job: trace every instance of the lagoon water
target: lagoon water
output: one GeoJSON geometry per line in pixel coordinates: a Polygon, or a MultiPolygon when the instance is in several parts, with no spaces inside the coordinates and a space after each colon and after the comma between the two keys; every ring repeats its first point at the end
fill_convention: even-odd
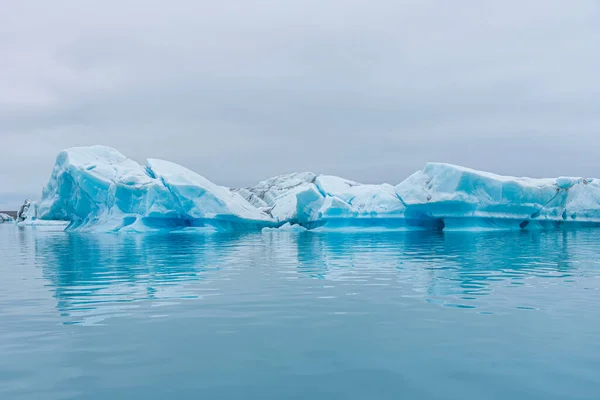
{"type": "Polygon", "coordinates": [[[290,233],[208,234],[189,232],[154,234],[79,234],[39,228],[22,228],[0,224],[0,399],[370,399],[599,399],[600,389],[600,230],[521,232],[290,233]]]}

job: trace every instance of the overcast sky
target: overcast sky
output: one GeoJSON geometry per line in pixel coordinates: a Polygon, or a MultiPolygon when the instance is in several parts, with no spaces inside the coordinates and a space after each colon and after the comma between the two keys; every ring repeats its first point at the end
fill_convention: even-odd
{"type": "Polygon", "coordinates": [[[38,198],[58,152],[65,147],[96,144],[112,146],[140,163],[150,156],[178,162],[222,185],[243,186],[274,175],[303,170],[333,174],[368,183],[380,182],[397,183],[429,161],[449,162],[505,174],[535,176],[579,175],[600,177],[600,1],[535,0],[471,1],[423,0],[356,1],[350,0],[51,0],[2,0],[0,7],[0,208],[14,208],[26,197],[38,198]]]}

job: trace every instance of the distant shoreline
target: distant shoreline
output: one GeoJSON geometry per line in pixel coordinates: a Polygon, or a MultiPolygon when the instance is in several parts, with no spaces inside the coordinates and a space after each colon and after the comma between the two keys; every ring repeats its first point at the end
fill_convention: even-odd
{"type": "Polygon", "coordinates": [[[18,212],[16,211],[0,211],[0,213],[3,213],[9,215],[14,218],[16,218],[18,212]]]}

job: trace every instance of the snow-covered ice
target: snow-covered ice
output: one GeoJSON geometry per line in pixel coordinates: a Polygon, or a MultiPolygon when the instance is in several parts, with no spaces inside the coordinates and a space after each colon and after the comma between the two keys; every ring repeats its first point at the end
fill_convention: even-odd
{"type": "Polygon", "coordinates": [[[241,189],[231,189],[217,185],[188,169],[168,161],[149,159],[143,166],[108,147],[93,146],[68,149],[60,153],[40,202],[24,207],[25,220],[60,220],[69,222],[68,229],[110,231],[140,231],[194,227],[209,230],[256,230],[277,228],[281,230],[398,229],[531,229],[576,226],[600,226],[600,181],[595,179],[562,177],[553,179],[538,179],[507,177],[448,164],[432,163],[395,186],[388,184],[363,184],[338,177],[307,172],[278,176],[241,189]]]}

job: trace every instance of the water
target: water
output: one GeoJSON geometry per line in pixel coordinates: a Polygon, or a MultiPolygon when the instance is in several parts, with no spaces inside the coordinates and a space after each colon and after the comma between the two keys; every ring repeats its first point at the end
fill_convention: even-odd
{"type": "Polygon", "coordinates": [[[188,233],[141,235],[80,234],[0,225],[0,399],[329,399],[599,399],[600,386],[600,230],[542,232],[345,234],[288,233],[212,235],[188,233]]]}

